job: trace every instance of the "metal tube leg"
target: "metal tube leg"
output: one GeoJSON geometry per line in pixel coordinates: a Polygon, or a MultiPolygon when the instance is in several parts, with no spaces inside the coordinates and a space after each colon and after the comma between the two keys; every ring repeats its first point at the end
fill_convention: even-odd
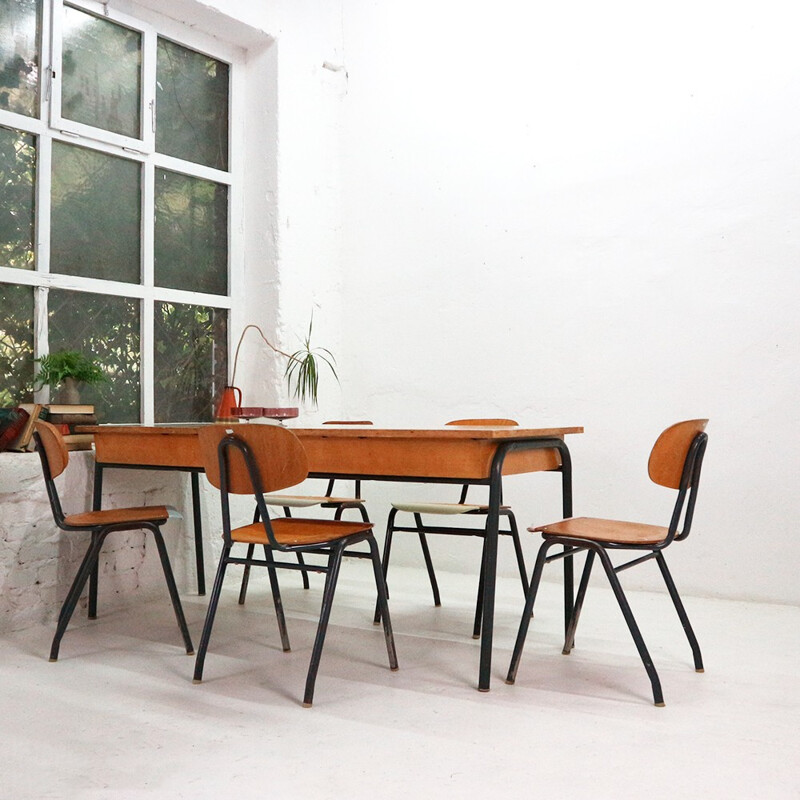
{"type": "Polygon", "coordinates": [[[574,646],[575,631],[577,627],[590,576],[595,555],[594,551],[588,550],[587,554],[578,593],[573,610],[571,619],[566,632],[564,646],[562,652],[565,655],[569,655],[574,646]]]}
{"type": "Polygon", "coordinates": [[[644,666],[650,679],[655,705],[660,707],[665,705],[658,675],[633,615],[613,566],[607,554],[603,548],[598,546],[596,551],[603,565],[632,636],[644,666]]]}
{"type": "MultiPolygon", "coordinates": [[[[310,586],[309,579],[307,571],[303,570],[302,575],[303,589],[308,590],[310,586]]],[[[299,552],[295,555],[297,556],[297,560],[300,565],[305,565],[304,559],[302,553],[299,552]]]]}
{"type": "Polygon", "coordinates": [[[204,596],[206,592],[205,581],[203,543],[202,534],[202,522],[200,502],[199,477],[197,472],[191,472],[191,482],[195,549],[198,592],[199,596],[204,596]]]}
{"type": "Polygon", "coordinates": [[[368,541],[375,579],[379,606],[383,623],[384,635],[391,670],[398,670],[398,664],[395,645],[389,612],[387,591],[377,545],[374,538],[370,537],[368,541]]]}
{"type": "MultiPolygon", "coordinates": [[[[97,615],[97,604],[99,577],[99,564],[95,564],[92,569],[89,579],[88,608],[88,613],[87,615],[89,619],[96,619],[97,615]]],[[[103,468],[102,464],[95,463],[94,473],[93,494],[93,510],[100,510],[102,502],[103,472],[103,468]]]]}
{"type": "MultiPolygon", "coordinates": [[[[245,603],[246,595],[249,584],[250,572],[251,566],[249,563],[244,565],[238,602],[241,606],[245,603]]],[[[251,543],[248,546],[246,557],[248,560],[253,558],[255,545],[251,543]]]]}
{"type": "Polygon", "coordinates": [[[486,543],[484,538],[481,559],[481,563],[474,621],[472,638],[477,640],[480,636],[483,612],[483,607],[485,584],[486,543]]]}
{"type": "MultiPolygon", "coordinates": [[[[387,578],[390,558],[394,526],[394,520],[397,513],[397,509],[393,508],[390,512],[387,523],[382,560],[382,571],[385,583],[387,578]]],[[[379,600],[376,605],[373,621],[375,625],[379,624],[381,614],[379,600]]],[[[389,597],[388,582],[387,585],[387,598],[389,597]]]]}
{"type": "Polygon", "coordinates": [[[687,614],[678,593],[670,572],[667,566],[663,553],[659,552],[656,557],[656,560],[660,569],[690,645],[693,654],[695,669],[698,672],[704,672],[704,668],[700,648],[687,614]]]}
{"type": "Polygon", "coordinates": [[[170,597],[188,655],[195,653],[180,600],[163,535],[156,524],[149,528],[154,535],[170,597]]]}
{"type": "Polygon", "coordinates": [[[529,588],[526,569],[522,547],[517,524],[513,512],[510,512],[505,515],[508,517],[511,534],[515,550],[518,568],[520,575],[523,591],[523,595],[526,596],[529,588]]]}
{"type": "Polygon", "coordinates": [[[202,681],[204,662],[208,646],[226,569],[232,545],[225,544],[221,554],[218,568],[210,598],[206,617],[196,658],[193,682],[198,683],[202,681]]]}
{"type": "MultiPolygon", "coordinates": [[[[276,614],[283,651],[288,652],[291,650],[288,635],[276,569],[273,567],[268,567],[269,577],[276,614]]],[[[264,552],[267,560],[271,562],[273,555],[270,546],[264,545],[264,552]]]]}
{"type": "Polygon", "coordinates": [[[58,657],[60,642],[77,604],[81,593],[91,572],[96,565],[101,547],[106,535],[95,531],[92,535],[91,542],[83,559],[60,611],[56,631],[51,646],[50,661],[56,661],[58,657]]]}
{"type": "Polygon", "coordinates": [[[441,603],[438,585],[425,533],[424,528],[420,515],[415,512],[414,517],[418,530],[418,534],[429,578],[433,594],[434,604],[436,607],[440,607],[441,603]]]}
{"type": "Polygon", "coordinates": [[[320,661],[337,581],[342,559],[343,547],[339,544],[332,548],[328,561],[328,568],[323,595],[320,617],[305,688],[303,706],[309,708],[312,704],[316,678],[320,661]]]}
{"type": "Polygon", "coordinates": [[[506,680],[506,684],[513,684],[515,679],[524,646],[533,609],[546,558],[547,551],[552,543],[545,541],[540,547],[530,581],[523,612],[506,680]]]}

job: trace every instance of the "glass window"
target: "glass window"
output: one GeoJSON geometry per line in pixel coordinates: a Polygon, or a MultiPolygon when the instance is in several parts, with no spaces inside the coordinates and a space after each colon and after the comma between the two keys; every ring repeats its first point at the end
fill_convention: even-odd
{"type": "Polygon", "coordinates": [[[32,269],[34,265],[34,248],[35,226],[34,222],[36,147],[34,135],[0,126],[0,266],[24,269],[32,269]]]}
{"type": "Polygon", "coordinates": [[[63,26],[61,114],[64,118],[134,138],[141,137],[141,103],[142,37],[140,33],[108,20],[65,5],[63,26]]]}
{"type": "Polygon", "coordinates": [[[227,293],[228,225],[228,187],[214,182],[164,170],[157,169],[155,188],[155,281],[158,286],[192,290],[223,295],[227,293]]]}
{"type": "Polygon", "coordinates": [[[0,406],[9,406],[28,401],[32,398],[34,373],[33,321],[34,309],[34,291],[32,287],[0,283],[0,364],[0,406]]]}
{"type": "Polygon", "coordinates": [[[220,396],[226,382],[227,372],[227,314],[219,309],[200,306],[158,303],[156,309],[155,332],[155,422],[211,421],[214,415],[215,401],[220,396]]]}
{"type": "Polygon", "coordinates": [[[227,64],[159,37],[157,67],[157,107],[156,149],[162,153],[222,170],[228,170],[228,105],[229,69],[227,64]]]}
{"type": "MultiPolygon", "coordinates": [[[[229,172],[229,84],[235,69],[220,54],[239,61],[241,52],[174,20],[148,12],[147,23],[120,11],[112,4],[67,0],[0,0],[0,404],[34,401],[36,357],[63,349],[76,349],[98,360],[109,380],[96,386],[81,386],[82,402],[93,403],[102,422],[186,422],[211,420],[228,373],[228,316],[231,310],[229,208],[236,177],[229,172]],[[52,43],[52,92],[40,88],[40,42],[52,43]],[[159,116],[151,114],[157,101],[159,116]]],[[[47,389],[36,389],[35,400],[47,401],[47,389]]]]}
{"type": "Polygon", "coordinates": [[[0,108],[30,117],[38,116],[39,96],[39,22],[41,11],[41,0],[0,0],[0,94],[0,108]]]}
{"type": "Polygon", "coordinates": [[[94,404],[99,422],[140,422],[140,319],[139,302],[131,298],[52,289],[49,292],[48,318],[50,350],[75,349],[97,358],[102,365],[108,380],[94,386],[81,385],[81,402],[94,404]]]}
{"type": "Polygon", "coordinates": [[[137,162],[82,147],[53,142],[51,241],[51,272],[135,283],[140,282],[141,200],[141,165],[137,162]]]}

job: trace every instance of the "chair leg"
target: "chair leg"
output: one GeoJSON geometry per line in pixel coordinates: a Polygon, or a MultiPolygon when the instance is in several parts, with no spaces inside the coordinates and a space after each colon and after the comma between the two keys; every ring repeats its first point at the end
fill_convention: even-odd
{"type": "Polygon", "coordinates": [[[170,597],[174,611],[184,642],[188,656],[194,654],[194,649],[180,600],[163,535],[157,525],[148,528],[154,535],[170,597]]]}
{"type": "MultiPolygon", "coordinates": [[[[291,650],[288,635],[276,569],[273,567],[268,567],[268,572],[276,614],[283,651],[288,652],[291,650]]],[[[264,551],[266,560],[271,561],[273,557],[272,549],[268,546],[264,544],[264,551]]]]}
{"type": "Polygon", "coordinates": [[[432,590],[435,607],[440,607],[441,603],[438,585],[436,578],[434,569],[421,517],[418,513],[414,513],[415,522],[418,530],[418,534],[432,590]]]}
{"type": "Polygon", "coordinates": [[[232,546],[225,544],[222,551],[215,580],[209,600],[209,604],[199,646],[197,653],[193,678],[193,683],[200,683],[202,679],[205,658],[224,579],[226,569],[232,546]]]}
{"type": "MultiPolygon", "coordinates": [[[[251,565],[249,563],[244,565],[238,602],[241,606],[245,603],[246,595],[249,583],[251,565]]],[[[248,545],[246,557],[248,561],[253,558],[255,547],[252,543],[248,545]]]]}
{"type": "Polygon", "coordinates": [[[522,550],[522,542],[519,537],[519,529],[517,526],[517,521],[513,511],[509,511],[508,514],[504,514],[508,519],[508,523],[512,541],[514,542],[514,552],[517,557],[517,568],[519,571],[519,577],[522,584],[522,595],[528,595],[528,572],[525,567],[525,556],[522,550]]]}
{"type": "Polygon", "coordinates": [[[473,628],[472,639],[479,639],[480,637],[482,622],[485,578],[485,537],[483,542],[479,580],[473,628]]]}
{"type": "Polygon", "coordinates": [[[307,708],[312,706],[315,684],[331,610],[332,603],[342,559],[343,548],[340,544],[332,547],[328,560],[328,567],[323,594],[320,617],[306,682],[303,706],[307,708]]]}
{"type": "Polygon", "coordinates": [[[368,541],[375,580],[383,627],[390,667],[393,670],[398,670],[398,665],[395,645],[389,612],[388,601],[388,596],[377,544],[373,536],[368,541]]]}
{"type": "Polygon", "coordinates": [[[91,541],[59,613],[57,628],[52,642],[49,660],[53,662],[57,661],[61,640],[77,604],[81,593],[91,573],[98,561],[98,557],[107,533],[93,531],[91,535],[91,541]]]}
{"type": "Polygon", "coordinates": [[[698,672],[704,672],[702,657],[698,642],[696,637],[665,560],[663,553],[659,552],[656,556],[656,560],[660,569],[690,645],[693,654],[695,669],[698,672]]]}
{"type": "MultiPolygon", "coordinates": [[[[301,576],[304,590],[307,590],[310,588],[308,572],[302,569],[301,576]]],[[[295,554],[299,565],[305,566],[305,564],[302,553],[298,552],[295,554]]],[[[283,507],[284,514],[286,518],[291,518],[291,509],[288,507],[283,507]]]]}
{"type": "Polygon", "coordinates": [[[525,641],[545,562],[548,549],[552,546],[552,542],[546,541],[540,547],[530,581],[523,612],[506,680],[506,684],[514,684],[525,641]]]}
{"type": "Polygon", "coordinates": [[[655,705],[661,707],[665,705],[658,675],[622,588],[613,566],[607,553],[600,545],[591,548],[596,552],[600,559],[623,614],[651,683],[652,691],[655,705]]]}
{"type": "Polygon", "coordinates": [[[562,653],[568,656],[574,647],[575,639],[575,634],[586,592],[595,556],[595,552],[588,550],[579,588],[565,636],[565,641],[562,653]]]}
{"type": "MultiPolygon", "coordinates": [[[[394,526],[394,520],[398,510],[393,508],[390,512],[387,522],[382,560],[382,571],[384,578],[384,582],[386,582],[390,558],[394,526]]],[[[375,625],[379,624],[381,614],[379,601],[377,601],[373,621],[375,625]]],[[[387,585],[387,598],[389,597],[388,582],[387,585]]]]}

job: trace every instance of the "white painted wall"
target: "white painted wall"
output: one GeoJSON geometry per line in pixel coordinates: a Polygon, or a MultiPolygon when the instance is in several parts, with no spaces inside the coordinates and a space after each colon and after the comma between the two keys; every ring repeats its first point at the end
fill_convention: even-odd
{"type": "MultiPolygon", "coordinates": [[[[792,522],[800,512],[797,496],[799,294],[800,104],[794,4],[772,0],[759,5],[703,0],[658,6],[633,2],[491,3],[344,0],[344,60],[349,76],[346,103],[344,287],[358,313],[345,317],[343,403],[382,422],[435,423],[466,415],[504,414],[526,423],[584,424],[587,433],[571,439],[575,468],[576,514],[626,516],[662,523],[670,500],[645,477],[649,448],[662,427],[680,419],[708,415],[710,443],[694,536],[673,552],[681,587],[696,593],[798,603],[796,571],[800,551],[792,522]]],[[[525,522],[543,522],[559,514],[556,486],[531,490],[515,481],[511,500],[525,522]]],[[[448,543],[449,566],[463,566],[448,543]]]]}

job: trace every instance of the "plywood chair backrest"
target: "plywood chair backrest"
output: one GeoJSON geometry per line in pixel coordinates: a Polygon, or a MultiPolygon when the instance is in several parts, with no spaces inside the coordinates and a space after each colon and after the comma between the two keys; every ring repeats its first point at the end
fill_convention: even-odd
{"type": "MultiPolygon", "coordinates": [[[[260,474],[263,492],[278,491],[301,482],[308,475],[308,463],[304,448],[295,434],[279,425],[241,424],[235,426],[213,425],[200,429],[199,437],[206,474],[211,484],[217,488],[221,487],[218,448],[221,441],[230,435],[246,444],[250,450],[260,474]]],[[[254,489],[242,452],[233,446],[227,449],[228,467],[228,492],[236,494],[252,494],[254,489]]]]}
{"type": "Polygon", "coordinates": [[[512,419],[496,418],[478,418],[476,419],[463,419],[455,420],[445,423],[449,426],[518,426],[518,422],[512,419]]]}
{"type": "Polygon", "coordinates": [[[69,454],[61,434],[55,426],[42,420],[36,420],[36,431],[40,438],[51,477],[56,478],[64,471],[69,461],[69,454]]]}
{"type": "Polygon", "coordinates": [[[697,435],[705,430],[708,419],[696,419],[677,423],[669,427],[660,434],[652,449],[648,464],[648,472],[652,481],[660,485],[674,489],[679,489],[685,462],[691,445],[697,435]]]}

